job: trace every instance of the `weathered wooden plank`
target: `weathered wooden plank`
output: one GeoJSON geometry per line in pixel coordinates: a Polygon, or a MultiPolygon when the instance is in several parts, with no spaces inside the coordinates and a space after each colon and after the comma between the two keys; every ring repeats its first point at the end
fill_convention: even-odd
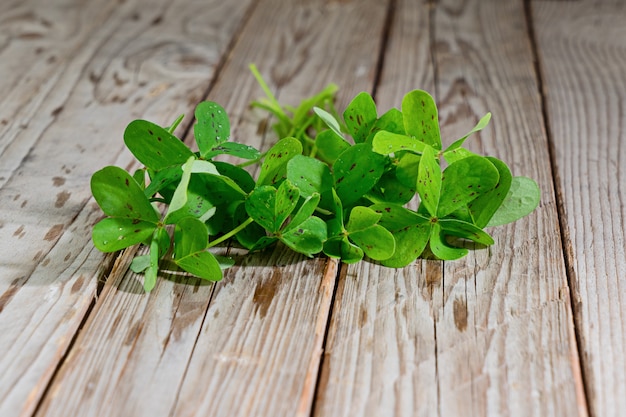
{"type": "MultiPolygon", "coordinates": [[[[430,301],[433,282],[439,280],[440,269],[437,263],[418,262],[410,267],[394,270],[366,262],[347,267],[343,266],[335,299],[318,392],[314,408],[316,416],[389,415],[426,415],[437,410],[436,362],[433,312],[430,301]]],[[[416,87],[433,91],[434,85],[429,32],[430,10],[427,4],[408,0],[400,0],[395,3],[381,77],[375,95],[380,114],[392,107],[399,107],[403,94],[416,87]]]]}
{"type": "MultiPolygon", "coordinates": [[[[213,288],[205,286],[194,288],[184,283],[161,280],[151,295],[126,293],[136,279],[132,273],[109,281],[84,330],[54,382],[39,415],[149,415],[169,413],[173,415],[248,415],[252,409],[255,415],[307,415],[311,407],[325,327],[336,276],[336,263],[320,258],[309,260],[280,247],[246,258],[234,253],[239,265],[228,271],[225,278],[213,288]],[[104,343],[110,353],[99,350],[104,343]],[[113,385],[94,381],[117,381],[113,385]]],[[[257,2],[208,98],[220,102],[231,116],[234,137],[261,148],[267,148],[276,138],[259,136],[256,132],[265,115],[249,108],[248,103],[263,94],[246,67],[255,61],[282,102],[295,103],[333,81],[343,85],[340,101],[344,104],[358,91],[370,87],[376,70],[377,51],[384,20],[385,5],[375,1],[359,2],[285,1],[266,0],[257,2]],[[366,31],[378,34],[364,41],[360,35],[366,31]]]]}
{"type": "Polygon", "coordinates": [[[224,35],[233,31],[245,10],[241,3],[207,11],[205,2],[150,2],[133,0],[119,3],[95,1],[85,5],[70,1],[51,3],[41,1],[13,2],[0,18],[3,36],[0,87],[7,92],[0,105],[2,144],[0,151],[1,180],[0,199],[0,310],[1,352],[0,415],[29,415],[33,411],[93,300],[98,280],[108,267],[102,263],[105,257],[94,250],[90,240],[90,229],[101,215],[98,208],[90,202],[89,177],[95,169],[108,163],[126,166],[131,163],[130,154],[121,152],[121,135],[129,117],[143,116],[170,121],[201,97],[209,82],[210,75],[229,41],[224,35]],[[16,62],[24,66],[23,71],[15,68],[16,62]],[[186,34],[192,28],[196,37],[186,34]],[[117,141],[118,145],[111,146],[112,137],[117,141]],[[217,9],[222,13],[213,18],[217,9]]]}
{"type": "MultiPolygon", "coordinates": [[[[349,267],[340,284],[333,315],[316,411],[318,415],[350,415],[356,407],[360,415],[584,415],[586,411],[579,369],[548,154],[536,76],[522,2],[472,1],[442,1],[432,6],[430,27],[412,33],[404,45],[431,44],[444,142],[449,143],[466,132],[489,109],[495,114],[491,127],[473,139],[472,149],[507,160],[515,174],[535,177],[542,189],[542,205],[529,217],[507,227],[492,230],[496,242],[492,249],[473,252],[464,261],[448,262],[423,261],[399,271],[386,270],[374,265],[349,267]]],[[[430,84],[416,85],[409,79],[387,79],[396,63],[405,61],[408,47],[393,49],[393,42],[384,64],[378,100],[399,105],[402,93],[414,88],[431,88],[430,84]],[[388,88],[397,80],[405,84],[388,88]],[[384,97],[389,90],[397,96],[384,97]]],[[[428,14],[427,5],[398,0],[396,15],[428,14]]],[[[400,27],[391,30],[405,33],[400,19],[400,27]]],[[[432,63],[422,57],[422,67],[432,63]]]]}
{"type": "Polygon", "coordinates": [[[626,165],[626,62],[626,3],[619,1],[584,1],[562,3],[533,2],[532,6],[550,130],[553,143],[557,189],[562,207],[566,249],[574,297],[575,316],[591,413],[596,416],[623,416],[626,405],[626,284],[624,278],[626,270],[626,209],[623,202],[626,195],[626,174],[623,169],[626,165]]]}

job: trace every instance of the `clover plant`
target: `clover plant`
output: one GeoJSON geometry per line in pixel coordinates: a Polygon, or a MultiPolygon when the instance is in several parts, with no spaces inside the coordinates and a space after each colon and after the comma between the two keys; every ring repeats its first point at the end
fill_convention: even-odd
{"type": "Polygon", "coordinates": [[[196,107],[193,131],[198,151],[193,151],[173,134],[182,117],[166,128],[145,120],[131,121],[124,133],[124,142],[143,167],[132,174],[112,165],[93,173],[91,191],[106,217],[94,226],[92,236],[95,247],[104,252],[114,252],[140,243],[148,246],[148,254],[134,258],[131,269],[144,275],[144,287],[147,292],[155,286],[161,260],[166,257],[192,275],[211,281],[222,279],[223,271],[234,263],[231,259],[213,254],[210,248],[227,241],[255,252],[280,242],[295,251],[311,257],[321,253],[352,264],[366,257],[389,267],[404,267],[422,255],[450,261],[467,255],[468,240],[482,247],[495,243],[484,228],[512,222],[532,212],[539,205],[539,187],[528,177],[513,176],[505,163],[493,157],[477,155],[464,147],[465,140],[488,125],[491,116],[488,112],[469,133],[444,148],[440,134],[437,108],[432,97],[425,91],[415,90],[405,94],[400,107],[380,114],[372,97],[364,92],[358,94],[339,117],[333,105],[336,86],[331,85],[295,108],[279,104],[254,66],[250,68],[268,96],[252,104],[275,116],[273,128],[280,139],[263,155],[256,148],[232,140],[227,113],[219,104],[205,100],[196,107]],[[256,179],[243,167],[259,163],[256,179]]]}

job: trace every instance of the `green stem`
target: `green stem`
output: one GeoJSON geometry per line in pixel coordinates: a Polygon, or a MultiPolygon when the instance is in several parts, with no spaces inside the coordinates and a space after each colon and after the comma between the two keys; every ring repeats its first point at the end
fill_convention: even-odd
{"type": "Polygon", "coordinates": [[[252,72],[258,83],[264,91],[267,97],[276,107],[281,108],[281,107],[276,98],[264,80],[257,68],[255,64],[250,64],[249,67],[250,71],[252,72]]]}
{"type": "Polygon", "coordinates": [[[208,247],[206,248],[210,248],[219,244],[235,235],[246,227],[254,221],[250,216],[248,219],[235,228],[229,232],[223,235],[219,238],[209,243],[208,247]]]}
{"type": "Polygon", "coordinates": [[[249,160],[236,165],[239,167],[243,168],[254,164],[259,162],[266,156],[267,152],[263,152],[256,158],[252,160],[249,160]]]}

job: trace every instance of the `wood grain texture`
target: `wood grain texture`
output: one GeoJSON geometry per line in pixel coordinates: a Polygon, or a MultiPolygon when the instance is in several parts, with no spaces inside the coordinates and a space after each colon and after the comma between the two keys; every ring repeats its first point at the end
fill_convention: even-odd
{"type": "MultiPolygon", "coordinates": [[[[110,280],[74,348],[52,385],[38,415],[151,415],[158,414],[187,415],[247,415],[252,409],[256,415],[307,415],[311,407],[327,319],[336,276],[336,263],[321,258],[309,260],[278,245],[272,250],[248,257],[233,253],[238,263],[218,285],[186,289],[184,284],[161,280],[152,294],[128,294],[128,288],[136,288],[136,276],[130,274],[110,280]],[[110,387],[105,381],[116,381],[110,387]]],[[[282,102],[296,103],[305,96],[316,92],[332,80],[348,86],[342,93],[343,100],[370,86],[374,76],[380,36],[374,36],[367,42],[357,35],[367,29],[382,33],[385,6],[371,0],[364,8],[362,2],[287,2],[268,0],[256,3],[248,21],[241,31],[208,98],[221,103],[231,116],[234,138],[266,150],[275,137],[257,134],[258,125],[268,117],[248,104],[263,94],[246,66],[255,61],[282,102]],[[336,27],[342,27],[346,35],[337,37],[336,27]],[[345,53],[362,47],[361,53],[345,53]]]]}
{"type": "Polygon", "coordinates": [[[550,130],[554,147],[555,170],[566,235],[566,251],[572,275],[576,320],[591,412],[595,416],[622,416],[626,407],[626,254],[626,209],[623,202],[626,197],[626,84],[626,3],[618,1],[584,1],[568,3],[533,2],[532,6],[550,130]]]}
{"type": "MultiPolygon", "coordinates": [[[[187,99],[200,98],[208,83],[207,75],[217,64],[221,54],[216,43],[231,20],[221,18],[215,22],[218,35],[207,40],[188,36],[185,32],[189,26],[201,26],[208,20],[204,2],[185,2],[185,8],[166,2],[130,1],[119,3],[93,1],[86,5],[71,1],[51,3],[32,1],[4,3],[0,29],[2,34],[0,88],[4,92],[0,105],[0,133],[2,138],[0,150],[0,202],[0,311],[1,351],[0,416],[28,415],[33,411],[91,304],[96,291],[97,281],[109,267],[110,259],[95,251],[90,241],[90,229],[102,214],[90,199],[89,176],[105,163],[129,166],[132,160],[122,149],[122,132],[129,119],[145,114],[159,120],[173,120],[181,111],[189,109],[187,99]],[[171,25],[169,31],[163,30],[163,21],[171,25]]],[[[227,44],[222,40],[222,52],[227,44]]]]}
{"type": "MultiPolygon", "coordinates": [[[[499,157],[510,165],[515,175],[527,175],[537,180],[542,190],[542,205],[530,216],[509,226],[492,230],[496,242],[492,249],[472,252],[466,259],[454,262],[421,261],[398,272],[368,264],[350,266],[340,282],[332,319],[316,411],[318,415],[351,415],[355,408],[358,415],[522,416],[527,415],[585,415],[586,409],[580,373],[556,210],[541,105],[530,40],[525,21],[523,2],[473,1],[441,1],[430,12],[430,39],[425,29],[413,32],[413,50],[420,51],[419,42],[430,45],[434,66],[435,92],[439,103],[444,143],[449,143],[469,130],[489,109],[495,113],[491,126],[472,139],[469,146],[475,151],[499,157]]],[[[388,79],[384,76],[395,72],[386,68],[407,60],[393,53],[394,27],[391,33],[392,40],[383,71],[378,100],[399,105],[402,96],[384,97],[386,91],[406,92],[414,88],[429,89],[429,85],[414,85],[411,77],[388,79]],[[396,81],[407,84],[390,88],[396,81]]],[[[425,4],[398,1],[396,13],[401,16],[429,13],[425,4]]],[[[408,53],[406,46],[396,50],[398,55],[408,53]]],[[[418,64],[431,65],[423,59],[418,64]]]]}
{"type": "MultiPolygon", "coordinates": [[[[211,318],[216,310],[220,317],[204,322],[173,416],[227,415],[232,416],[309,416],[313,396],[312,381],[316,381],[321,351],[320,325],[326,321],[330,306],[326,291],[331,284],[321,273],[323,269],[319,259],[285,265],[279,248],[264,255],[273,259],[274,268],[256,269],[245,261],[230,285],[218,284],[207,315],[211,318]],[[250,296],[262,289],[270,299],[265,317],[251,310],[250,296]],[[229,320],[229,326],[221,320],[229,320]]],[[[385,15],[385,4],[377,1],[292,1],[270,0],[259,4],[232,53],[214,90],[209,94],[209,98],[225,103],[231,115],[238,115],[251,99],[261,97],[262,91],[250,79],[242,76],[251,60],[256,63],[281,102],[296,104],[303,98],[316,92],[332,81],[339,85],[339,106],[343,106],[359,91],[369,89],[374,78],[385,15]],[[363,38],[362,33],[372,33],[371,37],[363,38]]],[[[243,115],[244,121],[257,120],[253,125],[242,123],[238,128],[238,137],[254,138],[253,133],[259,120],[257,110],[247,111],[243,115]]],[[[276,139],[268,135],[257,146],[265,149],[276,139]]]]}

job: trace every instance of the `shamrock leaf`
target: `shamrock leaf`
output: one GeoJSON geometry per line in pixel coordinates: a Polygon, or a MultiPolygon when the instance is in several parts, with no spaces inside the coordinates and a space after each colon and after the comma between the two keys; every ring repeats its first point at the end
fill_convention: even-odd
{"type": "Polygon", "coordinates": [[[337,194],[345,206],[351,205],[357,201],[376,184],[384,172],[385,160],[383,156],[373,152],[368,144],[357,144],[345,150],[333,164],[333,176],[335,187],[337,194]]]}
{"type": "Polygon", "coordinates": [[[287,164],[292,157],[302,154],[302,147],[301,142],[294,138],[288,137],[279,141],[268,151],[260,170],[257,181],[257,185],[269,185],[274,184],[285,178],[287,164]]]}
{"type": "Polygon", "coordinates": [[[437,150],[441,150],[441,141],[437,107],[431,95],[424,91],[420,90],[414,90],[405,95],[402,101],[402,112],[406,134],[432,147],[437,150]]]}
{"type": "Polygon", "coordinates": [[[143,120],[135,120],[128,125],[124,133],[124,141],[127,147],[140,162],[150,169],[157,171],[173,165],[181,165],[186,162],[189,157],[193,156],[192,151],[181,141],[163,128],[153,123],[143,120]]]}
{"type": "Polygon", "coordinates": [[[373,126],[377,119],[377,110],[376,105],[371,95],[366,92],[360,92],[349,104],[343,114],[343,117],[349,133],[357,144],[365,142],[373,126]]]}

